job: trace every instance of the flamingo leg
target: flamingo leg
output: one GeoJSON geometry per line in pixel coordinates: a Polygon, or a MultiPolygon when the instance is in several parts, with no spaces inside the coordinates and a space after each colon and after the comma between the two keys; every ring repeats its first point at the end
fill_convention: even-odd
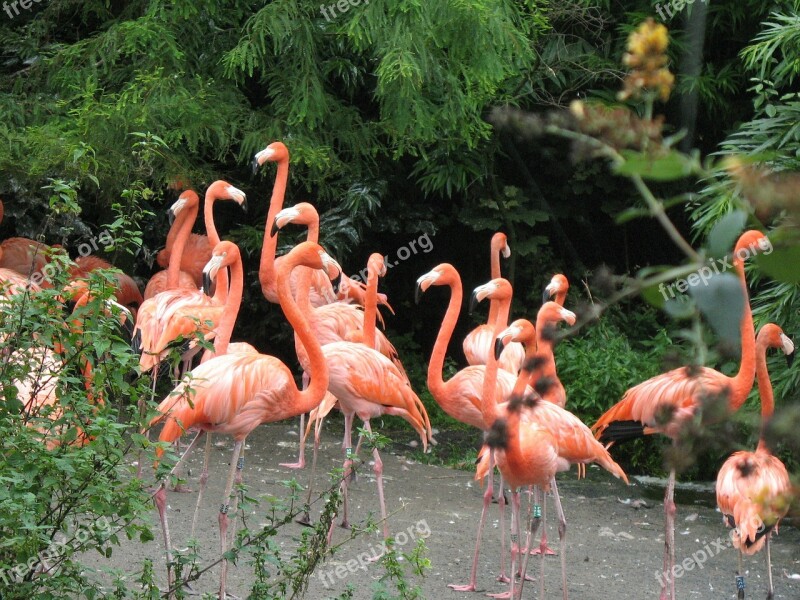
{"type": "MultiPolygon", "coordinates": [[[[388,524],[388,518],[385,503],[383,477],[383,464],[377,448],[373,448],[374,465],[373,470],[375,474],[381,511],[381,515],[383,526],[384,539],[388,539],[390,536],[388,524]]],[[[371,436],[372,432],[369,420],[364,421],[365,428],[371,436]]]]}
{"type": "Polygon", "coordinates": [[[234,483],[233,499],[229,513],[233,515],[233,526],[231,532],[230,544],[233,545],[236,539],[236,535],[238,528],[239,519],[237,519],[238,502],[240,495],[240,491],[239,489],[243,481],[244,453],[244,446],[243,446],[238,459],[234,483]]]}
{"type": "Polygon", "coordinates": [[[674,491],[676,474],[674,469],[671,469],[665,494],[664,504],[665,516],[665,543],[663,565],[664,571],[662,581],[662,587],[660,600],[675,600],[674,563],[674,520],[676,511],[676,507],[674,501],[674,491]]]}
{"type": "MultiPolygon", "coordinates": [[[[505,561],[505,552],[506,548],[505,533],[505,506],[506,502],[504,492],[504,482],[501,473],[499,479],[498,494],[497,499],[500,517],[501,532],[500,563],[500,571],[496,581],[508,583],[509,579],[506,574],[505,561]]],[[[493,488],[491,478],[493,467],[493,462],[489,464],[491,468],[490,472],[489,489],[493,488]]]]}
{"type": "Polygon", "coordinates": [[[222,557],[219,596],[219,600],[226,600],[226,594],[227,560],[223,557],[227,551],[227,532],[229,520],[228,514],[229,508],[229,502],[236,474],[239,456],[243,445],[243,441],[236,441],[234,445],[230,468],[219,514],[218,519],[220,534],[221,553],[222,557]]]}
{"type": "MultiPolygon", "coordinates": [[[[279,463],[279,465],[285,467],[293,469],[301,469],[305,467],[305,444],[306,440],[305,429],[305,413],[300,415],[300,422],[298,431],[300,438],[298,456],[297,461],[293,463],[279,463]]],[[[302,375],[302,389],[305,390],[309,383],[309,375],[304,371],[302,375]]]]}
{"type": "MultiPolygon", "coordinates": [[[[139,416],[141,421],[144,423],[147,411],[147,402],[143,396],[139,398],[138,406],[139,416]]],[[[157,364],[153,372],[153,377],[151,387],[151,401],[154,401],[157,380],[158,368],[157,364]]],[[[136,478],[141,480],[142,472],[142,450],[140,450],[137,459],[137,465],[136,478]]],[[[150,441],[149,432],[150,428],[145,426],[141,429],[140,433],[144,435],[147,441],[150,441]]]]}
{"type": "Polygon", "coordinates": [[[774,592],[771,562],[770,536],[769,532],[766,536],[765,543],[768,577],[768,589],[767,600],[772,600],[774,596],[774,592]]]}
{"type": "Polygon", "coordinates": [[[535,555],[541,554],[548,555],[555,555],[556,553],[548,546],[546,530],[546,504],[547,494],[542,492],[542,534],[539,547],[532,549],[531,553],[535,555]]]}
{"type": "MultiPolygon", "coordinates": [[[[560,547],[560,552],[562,576],[562,580],[563,600],[568,600],[568,596],[566,570],[566,533],[567,525],[560,497],[557,486],[555,476],[551,481],[551,487],[553,491],[555,507],[559,523],[558,528],[560,547]]],[[[543,511],[544,514],[544,506],[543,511]]]]}
{"type": "MultiPolygon", "coordinates": [[[[541,519],[534,508],[533,516],[530,520],[529,529],[526,546],[529,547],[539,528],[541,519]]],[[[530,556],[528,551],[523,554],[523,559],[520,582],[520,594],[521,596],[523,586],[526,579],[525,575],[527,570],[527,563],[530,556]]],[[[541,556],[541,562],[542,568],[540,586],[541,584],[540,598],[544,599],[544,556],[541,556]]],[[[538,506],[539,496],[538,486],[534,486],[534,506],[538,506]]]]}
{"type": "Polygon", "coordinates": [[[208,470],[211,445],[211,434],[207,432],[204,453],[204,459],[202,471],[199,480],[199,488],[194,515],[193,516],[190,537],[194,539],[199,511],[209,475],[208,470]]]}
{"type": "Polygon", "coordinates": [[[171,542],[166,511],[167,507],[166,494],[166,488],[163,482],[160,485],[153,498],[158,511],[164,540],[168,588],[171,589],[174,587],[174,574],[172,568],[173,560],[171,546],[171,542]]]}
{"type": "Polygon", "coordinates": [[[743,568],[742,559],[742,553],[741,548],[739,548],[738,555],[738,567],[736,579],[737,591],[737,596],[738,600],[744,600],[745,596],[744,572],[743,568]]]}
{"type": "Polygon", "coordinates": [[[349,524],[347,515],[348,507],[348,482],[353,463],[352,458],[352,426],[355,413],[345,414],[345,426],[343,447],[345,451],[345,459],[343,469],[343,474],[341,486],[343,501],[342,507],[343,515],[341,527],[345,528],[349,528],[349,524]]]}
{"type": "Polygon", "coordinates": [[[313,486],[316,470],[319,447],[320,447],[322,423],[323,419],[319,418],[315,424],[314,431],[314,442],[312,458],[312,464],[306,501],[306,511],[295,521],[306,526],[311,524],[309,510],[311,502],[313,486]]]}
{"type": "Polygon", "coordinates": [[[493,492],[493,483],[494,455],[490,452],[490,459],[488,481],[483,497],[483,505],[479,522],[469,584],[464,585],[454,584],[448,584],[448,587],[456,591],[465,592],[472,592],[476,591],[476,583],[479,553],[481,539],[488,508],[491,503],[493,492]]]}
{"type": "Polygon", "coordinates": [[[520,506],[519,491],[515,490],[511,492],[511,533],[512,544],[511,561],[511,577],[508,577],[509,591],[495,594],[487,594],[487,596],[500,600],[515,600],[518,593],[521,595],[521,590],[516,590],[516,575],[518,567],[517,562],[520,556],[519,549],[517,542],[519,539],[521,531],[520,516],[520,506]],[[517,551],[513,550],[515,545],[517,546],[517,551]]]}

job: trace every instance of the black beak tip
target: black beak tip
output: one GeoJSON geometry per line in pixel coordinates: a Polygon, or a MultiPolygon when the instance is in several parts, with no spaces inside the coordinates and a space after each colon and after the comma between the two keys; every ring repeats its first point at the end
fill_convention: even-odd
{"type": "Polygon", "coordinates": [[[335,294],[338,294],[341,286],[342,280],[342,274],[343,273],[339,272],[336,277],[332,280],[332,284],[333,290],[335,294]]]}
{"type": "Polygon", "coordinates": [[[549,291],[545,288],[542,295],[542,302],[543,304],[549,301],[550,295],[549,291]]]}
{"type": "Polygon", "coordinates": [[[791,352],[793,353],[786,355],[786,359],[787,365],[790,369],[794,361],[795,356],[795,352],[791,352]]]}
{"type": "Polygon", "coordinates": [[[133,352],[137,354],[141,352],[141,329],[132,336],[131,343],[131,347],[133,352]]]}
{"type": "Polygon", "coordinates": [[[500,357],[505,346],[504,341],[500,338],[495,338],[494,350],[495,360],[499,360],[500,357]]]}
{"type": "Polygon", "coordinates": [[[415,304],[418,305],[422,294],[422,290],[420,282],[416,284],[414,299],[415,299],[415,304]]]}
{"type": "Polygon", "coordinates": [[[271,228],[270,233],[270,237],[275,237],[279,229],[277,222],[274,222],[271,228]]]}
{"type": "Polygon", "coordinates": [[[254,157],[252,160],[251,165],[253,176],[257,173],[259,166],[258,160],[254,157]]]}
{"type": "Polygon", "coordinates": [[[174,212],[170,209],[169,208],[167,212],[168,216],[168,220],[169,226],[172,226],[176,218],[174,212]]]}
{"type": "Polygon", "coordinates": [[[469,308],[468,310],[469,314],[472,314],[475,308],[479,301],[477,298],[477,292],[473,291],[470,299],[469,308]]]}
{"type": "Polygon", "coordinates": [[[244,213],[247,213],[248,211],[247,201],[246,199],[241,203],[241,207],[244,213]]]}
{"type": "Polygon", "coordinates": [[[203,287],[204,293],[208,296],[210,296],[211,282],[211,278],[209,273],[205,272],[203,272],[203,287]]]}
{"type": "Polygon", "coordinates": [[[123,326],[128,335],[133,340],[135,324],[133,322],[130,318],[126,318],[123,326]]]}

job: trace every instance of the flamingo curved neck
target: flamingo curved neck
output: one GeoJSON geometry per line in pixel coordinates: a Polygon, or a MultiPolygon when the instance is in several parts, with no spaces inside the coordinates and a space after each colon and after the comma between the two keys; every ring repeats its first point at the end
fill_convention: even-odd
{"type": "Polygon", "coordinates": [[[238,257],[236,261],[231,265],[231,279],[230,290],[226,301],[224,310],[217,328],[217,333],[214,342],[214,353],[218,356],[225,354],[227,351],[241,304],[243,292],[243,269],[241,257],[238,257]]]}
{"type": "Polygon", "coordinates": [[[167,272],[167,280],[166,289],[175,289],[179,286],[180,267],[185,248],[198,213],[198,207],[196,204],[186,209],[181,211],[171,229],[168,235],[167,248],[170,248],[169,234],[176,232],[174,235],[167,272]]]}
{"type": "Polygon", "coordinates": [[[307,388],[301,392],[293,382],[296,397],[298,414],[308,412],[319,405],[328,387],[329,381],[329,370],[320,345],[313,333],[307,319],[298,305],[292,297],[290,282],[291,271],[300,264],[296,257],[287,256],[278,269],[277,276],[277,289],[278,299],[285,316],[293,328],[305,349],[308,357],[310,382],[307,388]]]}
{"type": "Polygon", "coordinates": [[[431,393],[438,402],[446,401],[447,394],[445,388],[446,384],[443,379],[443,368],[445,356],[457,322],[463,298],[463,291],[460,279],[457,275],[455,281],[450,284],[451,294],[447,309],[434,345],[429,364],[427,380],[427,384],[431,393]]]}
{"type": "MultiPolygon", "coordinates": [[[[491,279],[496,279],[501,277],[500,258],[501,249],[495,246],[493,239],[490,256],[491,274],[491,279]]],[[[497,317],[498,308],[498,304],[496,300],[492,299],[490,301],[487,323],[489,326],[493,326],[497,317]]]]}
{"type": "Polygon", "coordinates": [[[368,276],[366,292],[363,333],[363,343],[370,348],[374,348],[375,344],[376,326],[377,300],[378,276],[377,272],[368,266],[368,276]]]}
{"type": "Polygon", "coordinates": [[[767,344],[759,341],[756,350],[756,374],[759,394],[761,405],[761,432],[758,445],[759,448],[766,448],[764,437],[764,430],[767,423],[771,417],[774,411],[774,395],[766,360],[767,344]]]}
{"type": "Polygon", "coordinates": [[[268,291],[276,287],[275,263],[277,244],[277,236],[270,235],[275,216],[282,210],[288,178],[289,159],[287,155],[285,159],[278,161],[276,177],[266,220],[259,271],[259,280],[262,287],[262,292],[267,295],[268,291]]]}
{"type": "Polygon", "coordinates": [[[756,364],[755,332],[752,314],[750,306],[748,289],[742,261],[736,258],[733,263],[740,281],[743,297],[743,312],[740,325],[741,341],[741,358],[739,370],[732,380],[731,392],[729,402],[730,411],[736,411],[744,404],[751,389],[755,378],[756,364]]]}
{"type": "MultiPolygon", "coordinates": [[[[206,191],[204,203],[204,220],[209,243],[212,250],[221,241],[215,225],[213,213],[213,206],[218,197],[213,185],[206,191]]],[[[217,277],[214,298],[224,302],[227,297],[229,280],[227,270],[221,270],[217,277]]]]}

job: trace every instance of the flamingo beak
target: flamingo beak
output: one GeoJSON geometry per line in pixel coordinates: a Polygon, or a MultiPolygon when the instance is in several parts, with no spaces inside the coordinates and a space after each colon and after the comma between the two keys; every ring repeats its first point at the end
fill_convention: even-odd
{"type": "Polygon", "coordinates": [[[107,307],[110,308],[115,305],[120,312],[122,321],[121,324],[130,337],[133,338],[134,328],[134,318],[131,310],[115,301],[109,299],[105,301],[107,307]]]}
{"type": "Polygon", "coordinates": [[[472,314],[477,304],[489,295],[492,290],[494,289],[491,283],[479,286],[473,290],[470,301],[469,308],[469,314],[472,314]]]}
{"type": "Polygon", "coordinates": [[[135,332],[131,339],[131,349],[135,354],[139,354],[142,350],[141,345],[141,329],[135,331],[135,332]]]}
{"type": "Polygon", "coordinates": [[[259,164],[258,159],[258,155],[255,155],[252,160],[251,163],[252,173],[254,176],[257,172],[260,165],[259,164]]]}
{"type": "Polygon", "coordinates": [[[791,353],[786,355],[787,368],[788,366],[790,369],[794,361],[795,355],[794,351],[791,353]]]}
{"type": "Polygon", "coordinates": [[[277,233],[280,228],[278,225],[277,218],[276,218],[271,228],[270,233],[270,237],[275,237],[277,233]]]}
{"type": "Polygon", "coordinates": [[[244,213],[246,213],[248,212],[248,208],[247,201],[246,196],[240,205],[244,213]]]}
{"type": "Polygon", "coordinates": [[[421,294],[423,293],[421,281],[417,281],[415,291],[415,304],[418,305],[420,300],[421,294]]]}
{"type": "Polygon", "coordinates": [[[210,259],[203,269],[203,290],[206,295],[210,295],[211,285],[212,287],[212,281],[216,276],[223,262],[224,254],[222,255],[215,255],[210,259]]]}
{"type": "Polygon", "coordinates": [[[172,226],[176,218],[176,216],[171,206],[167,211],[168,219],[168,223],[170,227],[172,226]]]}
{"type": "Polygon", "coordinates": [[[494,350],[495,360],[499,360],[500,357],[505,347],[505,337],[498,337],[495,339],[494,350]]]}
{"type": "Polygon", "coordinates": [[[549,301],[549,300],[552,295],[552,284],[548,284],[544,289],[543,291],[542,298],[542,302],[543,304],[549,301]]]}
{"type": "Polygon", "coordinates": [[[342,269],[338,262],[325,252],[322,250],[321,255],[323,268],[331,281],[334,293],[337,294],[339,289],[342,284],[342,269]],[[331,279],[331,267],[335,268],[336,272],[336,276],[331,279]]]}

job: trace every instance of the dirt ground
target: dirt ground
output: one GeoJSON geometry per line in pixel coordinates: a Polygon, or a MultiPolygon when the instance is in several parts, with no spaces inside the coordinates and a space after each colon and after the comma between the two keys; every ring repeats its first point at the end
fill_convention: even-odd
{"type": "MultiPolygon", "coordinates": [[[[574,469],[558,477],[567,523],[568,592],[573,600],[658,598],[663,545],[663,490],[633,480],[630,488],[594,466],[589,468],[587,480],[576,481],[574,469]],[[641,499],[647,504],[636,509],[641,499]]],[[[398,549],[409,551],[417,537],[424,537],[432,567],[424,579],[411,579],[421,586],[425,599],[451,599],[484,597],[476,594],[453,592],[447,583],[467,583],[483,493],[470,472],[419,464],[404,457],[397,446],[382,453],[391,531],[397,536],[398,549]]],[[[730,546],[720,515],[709,504],[714,496],[677,489],[676,563],[686,567],[676,582],[678,599],[736,598],[734,575],[738,555],[730,546]]],[[[248,440],[244,476],[251,498],[264,494],[286,495],[288,491],[277,482],[295,477],[305,486],[309,470],[293,471],[277,464],[295,459],[298,439],[296,423],[260,427],[248,440]]],[[[350,584],[356,588],[355,599],[372,598],[372,584],[384,572],[377,563],[359,569],[358,556],[377,553],[381,539],[376,533],[349,542],[315,572],[305,597],[312,599],[336,597],[350,584]]],[[[218,556],[217,514],[233,441],[217,436],[212,452],[209,485],[198,528],[203,565],[218,556]]],[[[800,531],[787,523],[772,541],[775,600],[798,600],[800,592],[800,531]]],[[[502,592],[507,586],[497,582],[500,536],[498,509],[495,503],[487,520],[478,573],[478,589],[483,592],[502,592]]],[[[152,543],[127,542],[108,560],[95,565],[137,570],[146,556],[153,559],[159,577],[164,577],[162,544],[159,537],[152,543]]],[[[371,466],[363,465],[358,481],[351,486],[351,518],[354,523],[379,510],[371,466]]],[[[169,493],[170,524],[175,545],[181,548],[187,539],[197,493],[169,493]]],[[[327,482],[326,470],[341,465],[341,445],[336,422],[323,435],[318,483],[327,482]]],[[[764,553],[745,559],[747,597],[767,597],[764,553]]],[[[243,563],[230,569],[228,591],[247,598],[252,582],[252,568],[243,563]]],[[[546,597],[561,598],[560,561],[556,555],[545,558],[546,597]]],[[[277,541],[290,552],[303,528],[293,524],[282,529],[277,541]]],[[[547,501],[547,531],[551,547],[559,549],[552,500],[547,501]]],[[[195,586],[202,592],[214,592],[217,586],[217,570],[210,571],[195,586]]],[[[190,485],[196,487],[203,451],[198,451],[191,459],[190,485]]],[[[524,598],[538,597],[538,582],[525,584],[524,598]]],[[[529,562],[529,573],[539,578],[540,559],[534,555],[529,562]]],[[[253,510],[247,519],[251,527],[258,527],[264,520],[253,510]]],[[[336,526],[333,543],[347,539],[347,532],[336,526]]],[[[155,509],[152,514],[154,527],[157,523],[155,509]]]]}

